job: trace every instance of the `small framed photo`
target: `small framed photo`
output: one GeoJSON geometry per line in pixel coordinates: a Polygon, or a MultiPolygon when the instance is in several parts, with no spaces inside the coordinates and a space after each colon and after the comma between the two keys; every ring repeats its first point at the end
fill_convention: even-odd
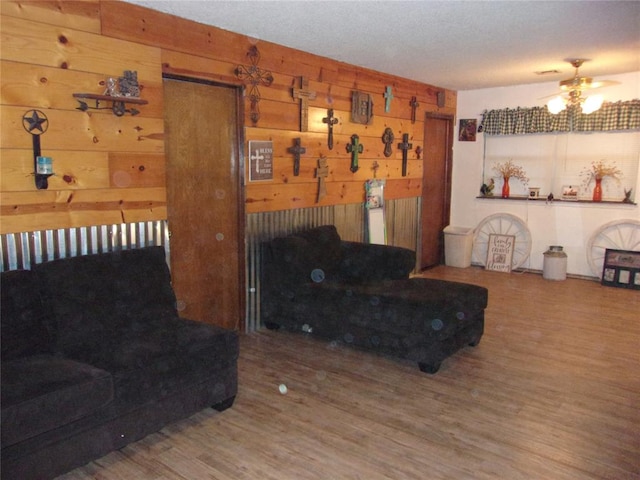
{"type": "Polygon", "coordinates": [[[570,185],[566,185],[562,187],[562,200],[571,201],[577,201],[578,199],[578,188],[574,186],[570,185]]]}
{"type": "Polygon", "coordinates": [[[630,251],[624,250],[606,249],[601,284],[603,285],[640,290],[640,251],[630,251]]]}
{"type": "Polygon", "coordinates": [[[477,119],[461,119],[459,126],[459,141],[469,141],[476,142],[477,123],[477,119]]]}

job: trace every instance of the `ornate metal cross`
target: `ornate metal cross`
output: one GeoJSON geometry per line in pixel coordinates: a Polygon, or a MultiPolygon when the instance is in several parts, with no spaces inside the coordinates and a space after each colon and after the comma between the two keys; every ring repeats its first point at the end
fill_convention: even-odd
{"type": "Polygon", "coordinates": [[[411,100],[410,105],[412,107],[411,120],[411,124],[415,123],[416,119],[416,111],[419,106],[419,104],[416,96],[413,96],[411,100]]]}
{"type": "Polygon", "coordinates": [[[329,171],[326,157],[322,156],[318,159],[318,165],[315,176],[318,178],[318,186],[317,203],[326,196],[326,190],[325,179],[328,175],[329,171]]]}
{"type": "Polygon", "coordinates": [[[314,100],[316,97],[316,92],[309,90],[309,81],[303,75],[301,78],[301,88],[292,88],[292,95],[294,99],[296,98],[300,100],[301,113],[300,114],[300,131],[304,132],[308,131],[308,114],[309,100],[314,100]]]}
{"type": "Polygon", "coordinates": [[[391,101],[394,97],[392,93],[392,88],[391,86],[387,86],[385,90],[384,96],[385,100],[385,112],[389,112],[390,110],[391,101]]]}
{"type": "Polygon", "coordinates": [[[392,155],[392,144],[395,138],[393,132],[392,128],[387,127],[384,132],[382,136],[382,141],[385,145],[384,154],[387,158],[388,157],[392,155]]]}
{"type": "Polygon", "coordinates": [[[333,116],[334,112],[333,108],[327,111],[328,116],[322,119],[323,123],[328,125],[328,147],[331,151],[333,148],[333,125],[337,124],[339,120],[333,116]]]}
{"type": "Polygon", "coordinates": [[[398,144],[398,149],[402,149],[402,176],[405,177],[407,173],[407,158],[408,150],[412,150],[412,145],[409,141],[409,134],[403,134],[403,142],[398,144]]]}
{"type": "Polygon", "coordinates": [[[259,121],[260,117],[259,103],[260,99],[259,85],[269,86],[273,83],[274,78],[271,72],[263,70],[258,67],[260,56],[257,46],[254,45],[249,48],[247,55],[250,59],[251,65],[247,66],[238,65],[234,71],[237,78],[243,81],[247,81],[250,85],[249,95],[251,112],[250,117],[254,125],[259,121]]]}
{"type": "Polygon", "coordinates": [[[306,148],[302,147],[300,138],[294,138],[294,146],[287,148],[287,152],[294,155],[294,167],[293,172],[294,176],[299,176],[300,159],[300,155],[306,153],[306,148]]]}
{"type": "Polygon", "coordinates": [[[351,143],[346,146],[347,152],[351,153],[352,157],[350,170],[354,173],[358,170],[358,154],[363,152],[364,146],[359,143],[359,137],[356,133],[351,136],[351,143]]]}

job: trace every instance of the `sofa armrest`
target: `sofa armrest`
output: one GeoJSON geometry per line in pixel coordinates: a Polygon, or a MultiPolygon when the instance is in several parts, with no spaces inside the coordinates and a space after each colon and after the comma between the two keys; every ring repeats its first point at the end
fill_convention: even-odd
{"type": "Polygon", "coordinates": [[[405,279],[414,270],[416,262],[416,255],[414,251],[406,248],[393,246],[342,241],[341,245],[342,251],[342,260],[340,264],[339,276],[342,280],[350,282],[367,283],[372,281],[405,279]]]}

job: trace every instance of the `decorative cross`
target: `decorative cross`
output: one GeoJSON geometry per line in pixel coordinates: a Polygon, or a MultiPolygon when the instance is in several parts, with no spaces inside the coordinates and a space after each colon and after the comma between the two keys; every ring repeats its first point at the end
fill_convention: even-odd
{"type": "Polygon", "coordinates": [[[48,178],[52,174],[39,174],[37,162],[40,155],[41,157],[41,150],[40,135],[45,133],[47,130],[49,125],[48,120],[45,114],[38,110],[30,110],[25,113],[22,119],[24,129],[32,135],[32,141],[34,164],[35,179],[36,189],[48,189],[48,178]]]}
{"type": "Polygon", "coordinates": [[[384,154],[387,158],[388,157],[392,155],[392,144],[395,138],[393,132],[391,128],[387,127],[384,132],[382,136],[382,141],[385,145],[384,154]]]}
{"type": "Polygon", "coordinates": [[[301,88],[293,88],[292,93],[293,99],[298,98],[300,101],[301,110],[300,123],[300,131],[304,132],[308,131],[308,114],[309,100],[314,100],[316,97],[316,92],[309,90],[309,81],[303,75],[301,78],[301,88]]]}
{"type": "Polygon", "coordinates": [[[391,86],[387,86],[385,90],[384,96],[385,100],[385,112],[389,112],[390,110],[391,101],[394,97],[392,93],[392,88],[391,86]]]}
{"type": "Polygon", "coordinates": [[[410,104],[412,108],[411,119],[411,124],[415,123],[416,119],[416,110],[419,106],[419,104],[416,96],[413,96],[411,100],[410,104]]]}
{"type": "Polygon", "coordinates": [[[417,146],[415,150],[418,161],[419,160],[421,159],[422,148],[421,146],[417,146]]]}
{"type": "Polygon", "coordinates": [[[376,160],[374,160],[371,169],[373,172],[374,179],[377,178],[377,172],[380,166],[376,160]]]}
{"type": "Polygon", "coordinates": [[[260,174],[259,161],[264,160],[265,156],[261,154],[256,151],[255,154],[250,157],[250,160],[255,160],[256,174],[260,174]]]}
{"type": "Polygon", "coordinates": [[[409,134],[403,134],[403,142],[398,144],[398,149],[402,149],[402,176],[405,177],[407,173],[407,158],[408,150],[412,150],[412,145],[409,141],[409,134]]]}
{"type": "Polygon", "coordinates": [[[326,190],[325,179],[328,175],[329,171],[328,169],[327,158],[322,155],[318,160],[318,165],[315,176],[318,178],[318,186],[317,203],[326,196],[326,190]]]}
{"type": "Polygon", "coordinates": [[[260,99],[259,85],[269,86],[273,83],[274,78],[271,72],[263,70],[258,67],[260,56],[257,46],[254,45],[249,48],[247,55],[250,59],[251,65],[247,66],[238,65],[234,71],[237,78],[243,81],[247,81],[251,86],[249,91],[250,105],[251,112],[250,117],[254,125],[259,121],[260,117],[259,103],[260,99]]]}
{"type": "Polygon", "coordinates": [[[346,145],[347,152],[352,153],[352,158],[350,170],[354,173],[358,170],[358,154],[363,152],[364,146],[359,143],[359,137],[356,133],[351,136],[351,143],[346,145]]]}
{"type": "Polygon", "coordinates": [[[294,155],[294,167],[293,171],[294,176],[299,176],[300,159],[300,155],[306,153],[306,148],[302,147],[300,138],[294,138],[294,146],[287,148],[287,152],[294,155]]]}
{"type": "Polygon", "coordinates": [[[328,147],[331,151],[333,148],[333,125],[337,124],[339,120],[333,116],[334,112],[333,108],[327,111],[328,116],[323,118],[322,121],[328,125],[328,147]]]}

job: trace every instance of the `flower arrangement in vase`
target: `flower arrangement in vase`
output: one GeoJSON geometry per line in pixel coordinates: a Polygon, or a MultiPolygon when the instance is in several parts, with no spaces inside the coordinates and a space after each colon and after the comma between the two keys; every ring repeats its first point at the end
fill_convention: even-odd
{"type": "Polygon", "coordinates": [[[521,166],[515,165],[511,159],[504,163],[498,163],[494,165],[493,170],[500,174],[503,179],[502,198],[509,198],[510,192],[509,182],[510,178],[515,178],[521,181],[524,185],[528,185],[529,179],[521,166]]]}
{"type": "Polygon", "coordinates": [[[593,202],[598,202],[602,201],[602,180],[606,177],[612,178],[619,183],[623,175],[621,170],[618,169],[613,161],[610,165],[603,159],[592,162],[591,167],[585,169],[580,173],[583,178],[583,185],[586,189],[593,180],[595,183],[592,198],[593,202]]]}

